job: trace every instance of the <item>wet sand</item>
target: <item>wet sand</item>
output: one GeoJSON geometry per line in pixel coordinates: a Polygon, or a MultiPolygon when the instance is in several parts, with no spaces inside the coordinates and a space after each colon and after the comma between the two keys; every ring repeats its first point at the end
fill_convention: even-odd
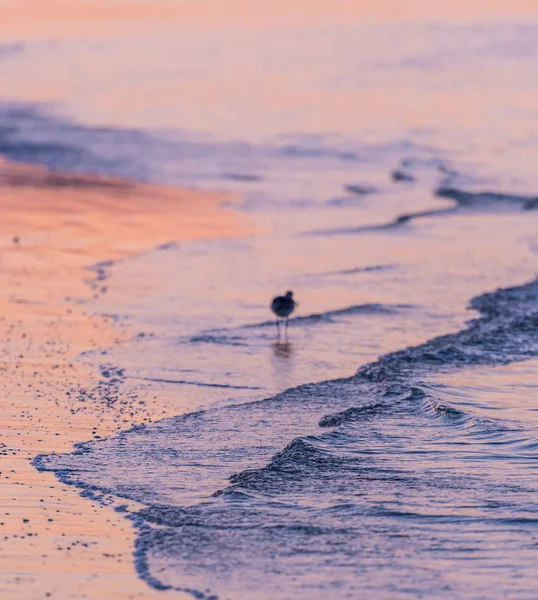
{"type": "Polygon", "coordinates": [[[251,226],[221,202],[234,200],[224,195],[161,188],[105,178],[52,173],[42,168],[11,164],[4,161],[0,163],[0,205],[3,209],[0,224],[0,418],[3,424],[0,440],[0,565],[0,596],[6,600],[13,598],[144,598],[163,597],[136,577],[132,559],[134,533],[123,515],[79,497],[77,490],[61,485],[51,473],[38,473],[30,463],[37,453],[68,452],[74,443],[101,436],[166,415],[155,399],[108,386],[94,371],[77,360],[81,352],[104,348],[129,337],[130,332],[115,326],[113,318],[91,316],[87,311],[87,300],[106,283],[99,281],[99,273],[87,269],[99,261],[116,259],[174,240],[226,237],[249,234],[251,226]]]}

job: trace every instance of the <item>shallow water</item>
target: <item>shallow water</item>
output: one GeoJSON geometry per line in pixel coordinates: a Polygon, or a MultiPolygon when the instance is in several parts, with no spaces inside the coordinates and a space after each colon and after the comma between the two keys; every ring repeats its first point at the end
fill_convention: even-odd
{"type": "Polygon", "coordinates": [[[122,34],[42,41],[6,49],[0,56],[0,80],[7,101],[0,109],[0,151],[15,159],[155,181],[228,189],[243,196],[240,207],[256,225],[257,234],[247,239],[168,244],[120,262],[89,266],[86,278],[95,295],[89,310],[110,315],[133,331],[132,340],[81,355],[112,387],[155,396],[179,415],[111,438],[81,444],[72,455],[38,457],[35,464],[94,496],[142,502],[147,508],[130,515],[140,535],[134,558],[140,576],[153,586],[189,590],[197,597],[281,599],[296,598],[532,598],[534,593],[537,508],[535,501],[537,306],[536,276],[538,178],[535,173],[538,21],[372,24],[358,17],[343,22],[240,25],[139,25],[122,34]],[[287,337],[278,339],[268,306],[272,296],[293,288],[300,303],[287,337]],[[481,293],[512,286],[514,290],[482,298],[481,293]],[[52,106],[35,105],[44,99],[57,103],[52,106]]]}
{"type": "Polygon", "coordinates": [[[360,369],[355,377],[294,388],[270,399],[192,413],[134,429],[111,439],[81,444],[73,454],[38,457],[37,468],[55,471],[62,481],[83,487],[92,497],[110,494],[149,505],[132,517],[139,530],[136,559],[140,575],[155,587],[193,590],[196,597],[271,598],[351,597],[367,592],[381,598],[426,596],[481,598],[493,595],[527,598],[535,586],[536,504],[535,462],[538,439],[535,420],[526,417],[534,402],[529,397],[501,416],[504,395],[536,394],[536,360],[521,367],[492,367],[537,357],[537,282],[477,298],[473,304],[484,315],[459,333],[432,339],[425,344],[393,353],[360,369]],[[466,371],[466,386],[454,386],[452,371],[466,371]],[[498,382],[490,387],[467,383],[493,376],[498,382]]]}

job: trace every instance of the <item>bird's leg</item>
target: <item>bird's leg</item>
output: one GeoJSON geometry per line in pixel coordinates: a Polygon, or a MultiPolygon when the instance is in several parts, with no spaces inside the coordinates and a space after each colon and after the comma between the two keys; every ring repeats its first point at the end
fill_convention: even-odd
{"type": "Polygon", "coordinates": [[[276,320],[276,324],[278,339],[280,339],[280,322],[278,318],[276,320]]]}
{"type": "Polygon", "coordinates": [[[286,316],[285,327],[285,334],[287,340],[288,334],[289,318],[287,317],[286,316]]]}

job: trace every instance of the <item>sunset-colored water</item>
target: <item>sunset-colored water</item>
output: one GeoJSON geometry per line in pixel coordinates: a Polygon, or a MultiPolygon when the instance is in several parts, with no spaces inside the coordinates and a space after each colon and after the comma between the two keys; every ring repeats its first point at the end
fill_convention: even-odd
{"type": "MultiPolygon", "coordinates": [[[[45,570],[65,558],[45,532],[40,568],[18,567],[25,540],[11,521],[2,558],[10,567],[5,597],[33,594],[43,579],[56,598],[119,597],[118,590],[137,598],[154,596],[263,600],[371,598],[530,599],[535,591],[536,455],[538,207],[538,8],[534,2],[288,2],[192,1],[0,2],[0,153],[8,159],[41,167],[3,165],[2,192],[6,328],[43,341],[27,350],[41,371],[49,367],[38,357],[49,330],[25,324],[53,315],[62,326],[62,371],[40,380],[44,400],[27,386],[24,412],[46,409],[48,433],[16,450],[21,420],[7,391],[2,410],[9,422],[6,469],[25,459],[19,495],[13,486],[1,497],[12,503],[28,494],[28,514],[39,499],[22,488],[50,482],[66,511],[65,527],[84,535],[84,502],[92,507],[97,546],[107,559],[107,530],[121,564],[116,570],[97,556],[69,563],[83,575],[63,590],[60,569],[45,570]],[[269,307],[272,296],[293,289],[299,303],[287,334],[279,337],[269,307]],[[75,333],[78,322],[97,331],[88,339],[75,333]],[[29,303],[21,291],[41,274],[29,303]],[[56,277],[62,292],[51,294],[43,282],[56,277]],[[105,524],[114,508],[114,527],[131,527],[130,536],[105,524]],[[70,417],[78,424],[63,439],[70,417]],[[199,192],[175,191],[173,186],[198,188],[199,192]],[[88,583],[94,575],[101,583],[92,591],[88,583]],[[54,403],[59,388],[68,399],[54,403]]],[[[13,381],[25,342],[6,334],[5,371],[13,381]]]]}

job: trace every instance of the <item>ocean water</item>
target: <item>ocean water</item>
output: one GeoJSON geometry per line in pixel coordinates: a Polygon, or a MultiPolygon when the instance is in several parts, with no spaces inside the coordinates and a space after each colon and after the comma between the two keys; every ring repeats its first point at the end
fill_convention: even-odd
{"type": "Polygon", "coordinates": [[[538,179],[534,159],[538,146],[538,18],[444,22],[367,22],[357,18],[248,24],[138,23],[119,32],[10,42],[0,54],[0,152],[10,158],[62,168],[236,192],[256,231],[250,238],[167,244],[122,261],[88,266],[87,281],[95,294],[87,309],[114,316],[118,325],[132,332],[131,339],[79,358],[100,371],[104,384],[152,398],[177,416],[122,431],[108,439],[82,440],[71,454],[37,456],[34,465],[125,511],[138,532],[134,560],[139,575],[155,588],[189,590],[195,598],[280,600],[366,598],[533,598],[538,584],[535,567],[538,539],[536,494],[538,314],[538,179]],[[278,337],[268,306],[273,295],[292,289],[300,302],[287,336],[278,337]]]}

